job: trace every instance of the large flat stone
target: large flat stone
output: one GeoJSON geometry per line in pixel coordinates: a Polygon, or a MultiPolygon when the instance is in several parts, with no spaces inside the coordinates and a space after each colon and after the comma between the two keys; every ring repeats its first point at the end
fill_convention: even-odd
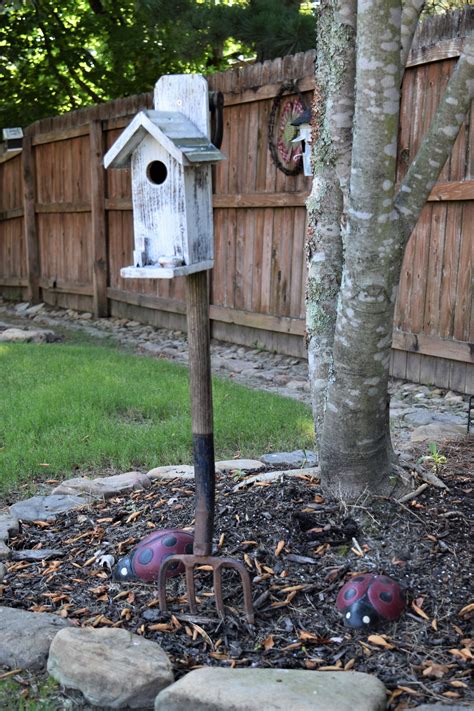
{"type": "Polygon", "coordinates": [[[52,491],[53,495],[65,494],[74,495],[86,494],[87,496],[108,498],[119,495],[129,493],[135,490],[141,490],[151,486],[151,481],[149,477],[139,472],[134,471],[108,477],[100,477],[95,479],[91,479],[84,477],[74,478],[63,482],[52,491]]]}
{"type": "Polygon", "coordinates": [[[386,691],[384,685],[374,676],[356,672],[325,672],[294,670],[262,669],[227,669],[206,667],[192,671],[177,682],[160,693],[155,701],[155,711],[182,711],[187,708],[196,711],[281,711],[384,711],[386,707],[386,691]]]}
{"type": "Polygon", "coordinates": [[[177,478],[186,480],[187,479],[194,479],[194,467],[189,465],[169,465],[163,466],[156,467],[147,472],[146,476],[151,480],[161,480],[165,481],[177,478]]]}
{"type": "Polygon", "coordinates": [[[71,509],[78,508],[87,504],[87,500],[79,496],[65,495],[50,495],[48,496],[37,496],[17,502],[10,507],[10,512],[21,521],[29,522],[38,520],[47,521],[53,521],[57,515],[71,509]]]}
{"type": "Polygon", "coordinates": [[[448,424],[434,424],[434,423],[418,427],[411,432],[410,441],[414,443],[423,442],[432,442],[439,443],[462,436],[466,434],[466,428],[464,425],[448,424]]]}
{"type": "Polygon", "coordinates": [[[0,541],[0,561],[8,560],[11,556],[11,551],[4,541],[0,541]]]}
{"type": "Polygon", "coordinates": [[[298,450],[291,452],[281,452],[265,454],[261,457],[261,461],[268,466],[277,467],[312,467],[318,465],[318,455],[314,452],[307,450],[298,450]]]}
{"type": "Polygon", "coordinates": [[[232,460],[221,460],[216,462],[215,466],[217,470],[224,474],[235,471],[250,472],[256,472],[261,470],[265,467],[261,460],[243,459],[234,459],[232,460]]]}
{"type": "Polygon", "coordinates": [[[67,621],[55,615],[47,613],[36,613],[5,607],[0,607],[0,664],[12,668],[19,668],[33,670],[41,670],[45,668],[49,650],[52,641],[58,631],[69,625],[67,621]]]}
{"type": "Polygon", "coordinates": [[[124,630],[105,628],[69,628],[61,631],[55,638],[51,647],[47,665],[48,671],[64,687],[79,690],[89,703],[100,707],[145,709],[153,708],[155,698],[160,691],[173,682],[173,675],[171,663],[166,654],[158,644],[124,630]]]}

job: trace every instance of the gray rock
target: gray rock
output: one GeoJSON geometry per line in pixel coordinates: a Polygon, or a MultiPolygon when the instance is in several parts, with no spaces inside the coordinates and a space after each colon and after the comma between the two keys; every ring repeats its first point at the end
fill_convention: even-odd
{"type": "Polygon", "coordinates": [[[95,497],[102,497],[107,498],[137,490],[142,490],[151,486],[150,478],[139,472],[134,471],[108,477],[102,477],[94,479],[89,479],[85,477],[76,478],[65,481],[53,490],[53,495],[66,494],[76,495],[85,494],[95,497]]]}
{"type": "Polygon", "coordinates": [[[288,390],[297,390],[304,389],[306,382],[305,380],[292,380],[288,382],[286,386],[288,390]]]}
{"type": "Polygon", "coordinates": [[[458,425],[463,425],[466,421],[466,417],[461,414],[459,415],[451,413],[439,412],[434,410],[420,409],[416,409],[407,414],[405,417],[406,422],[415,426],[423,426],[425,425],[442,423],[458,425]]]}
{"type": "Polygon", "coordinates": [[[24,330],[17,328],[10,328],[0,333],[0,342],[13,342],[36,343],[42,343],[53,342],[59,339],[52,331],[44,330],[24,330]]]}
{"type": "Polygon", "coordinates": [[[11,551],[4,541],[0,541],[0,561],[8,560],[11,556],[11,551]]]}
{"type": "Polygon", "coordinates": [[[192,671],[177,682],[160,693],[155,701],[155,711],[181,711],[186,708],[195,711],[285,711],[292,709],[299,711],[383,711],[386,707],[386,691],[384,685],[374,676],[357,672],[327,672],[269,669],[229,669],[208,667],[192,671]]]}
{"type": "Polygon", "coordinates": [[[19,668],[31,670],[41,670],[45,668],[50,645],[58,631],[68,626],[69,622],[53,614],[45,613],[36,613],[5,607],[0,607],[0,663],[11,668],[19,668]]]}
{"type": "Polygon", "coordinates": [[[298,450],[291,452],[282,452],[265,454],[261,458],[261,460],[265,465],[275,467],[301,467],[305,466],[312,467],[318,465],[318,457],[317,453],[307,450],[298,450]]]}
{"type": "Polygon", "coordinates": [[[179,465],[177,466],[164,466],[156,467],[147,472],[146,476],[151,480],[171,480],[176,478],[183,479],[194,479],[194,467],[189,465],[179,465]]]}
{"type": "Polygon", "coordinates": [[[212,365],[214,369],[219,369],[228,370],[235,373],[239,373],[252,367],[252,363],[246,360],[237,359],[233,358],[228,358],[225,357],[221,358],[212,358],[212,365]]]}
{"type": "Polygon", "coordinates": [[[410,439],[412,443],[425,442],[432,442],[439,443],[462,436],[466,434],[466,426],[443,424],[437,423],[439,424],[430,424],[416,428],[411,434],[410,439]]]}
{"type": "Polygon", "coordinates": [[[17,535],[19,531],[19,523],[18,518],[10,514],[0,513],[0,541],[6,541],[10,537],[17,535]]]}
{"type": "Polygon", "coordinates": [[[438,704],[423,704],[413,708],[413,711],[474,711],[474,706],[470,705],[469,706],[456,704],[452,705],[438,704]]]}
{"type": "Polygon", "coordinates": [[[161,344],[149,343],[143,343],[139,348],[140,352],[144,352],[149,354],[158,356],[162,354],[162,350],[163,348],[161,344]]]}
{"type": "Polygon", "coordinates": [[[11,559],[17,561],[30,561],[32,562],[46,560],[53,558],[63,557],[66,553],[58,549],[45,549],[27,549],[16,551],[12,551],[11,555],[11,559]]]}
{"type": "Polygon", "coordinates": [[[30,306],[29,302],[24,302],[16,304],[14,308],[16,312],[20,314],[25,313],[30,306]]]}
{"type": "Polygon", "coordinates": [[[30,317],[35,315],[42,311],[45,305],[44,303],[40,303],[33,306],[31,306],[24,311],[24,314],[30,317]]]}
{"type": "Polygon", "coordinates": [[[446,393],[444,397],[445,401],[450,402],[463,402],[464,398],[461,394],[450,390],[446,393]]]}
{"type": "MultiPolygon", "coordinates": [[[[262,374],[258,373],[256,373],[256,369],[253,367],[249,367],[247,368],[242,370],[240,374],[243,379],[250,379],[255,376],[257,375],[262,378],[262,374]]],[[[267,377],[271,378],[271,374],[267,377]]]]}
{"type": "Polygon", "coordinates": [[[166,654],[157,643],[123,630],[106,628],[68,628],[57,634],[51,646],[47,667],[49,674],[65,687],[79,690],[89,703],[100,707],[148,709],[153,707],[154,699],[160,691],[174,681],[171,663],[166,654]]]}
{"type": "Polygon", "coordinates": [[[235,492],[252,484],[258,482],[281,482],[287,477],[299,477],[303,476],[320,480],[320,467],[310,467],[308,468],[286,470],[279,470],[257,474],[245,477],[233,487],[233,491],[235,492]]]}
{"type": "Polygon", "coordinates": [[[46,521],[53,521],[57,514],[67,511],[71,509],[78,508],[87,504],[87,500],[79,496],[65,495],[50,495],[48,496],[37,496],[18,502],[10,507],[10,512],[19,519],[23,521],[28,522],[39,520],[46,521]]]}
{"type": "Polygon", "coordinates": [[[264,464],[260,460],[244,459],[234,459],[232,460],[223,460],[215,462],[215,468],[224,474],[234,471],[251,472],[256,472],[261,470],[264,468],[264,464]]]}
{"type": "Polygon", "coordinates": [[[6,566],[2,563],[0,563],[0,583],[2,582],[5,577],[7,573],[7,571],[6,566]]]}

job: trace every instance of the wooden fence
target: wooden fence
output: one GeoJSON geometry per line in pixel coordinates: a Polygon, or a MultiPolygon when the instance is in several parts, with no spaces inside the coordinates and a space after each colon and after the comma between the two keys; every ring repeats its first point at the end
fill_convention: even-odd
{"type": "MultiPolygon", "coordinates": [[[[27,128],[22,152],[0,157],[0,291],[5,297],[39,300],[55,305],[144,321],[170,328],[185,329],[184,280],[121,280],[120,268],[131,263],[133,241],[129,171],[103,170],[102,156],[139,109],[152,107],[152,94],[143,94],[38,122],[27,128]]],[[[210,88],[225,93],[223,153],[229,158],[214,169],[215,267],[210,278],[212,336],[245,345],[256,345],[304,358],[305,201],[310,189],[310,177],[286,175],[275,167],[268,148],[267,127],[273,103],[283,82],[293,79],[309,104],[314,86],[314,52],[310,52],[209,76],[210,88]]],[[[474,392],[474,348],[472,342],[472,235],[474,220],[473,124],[467,120],[410,241],[404,263],[394,331],[392,374],[418,382],[433,383],[465,392],[474,392]]],[[[435,19],[421,32],[411,54],[403,89],[399,167],[400,178],[416,151],[459,54],[474,12],[456,13],[449,23],[435,19]]]]}

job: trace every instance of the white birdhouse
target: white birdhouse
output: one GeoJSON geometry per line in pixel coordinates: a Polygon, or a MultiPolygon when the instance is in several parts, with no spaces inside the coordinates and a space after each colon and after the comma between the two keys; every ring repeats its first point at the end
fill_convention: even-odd
{"type": "Polygon", "coordinates": [[[213,237],[211,164],[224,159],[223,154],[210,142],[208,85],[202,75],[173,75],[162,77],[155,86],[154,103],[156,109],[139,112],[104,156],[105,168],[124,168],[131,164],[134,238],[133,266],[121,269],[121,277],[138,278],[170,278],[213,268],[213,237]]]}

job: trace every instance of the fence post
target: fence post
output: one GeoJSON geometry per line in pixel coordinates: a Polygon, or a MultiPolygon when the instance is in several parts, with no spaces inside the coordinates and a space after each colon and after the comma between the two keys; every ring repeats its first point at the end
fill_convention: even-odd
{"type": "Polygon", "coordinates": [[[26,255],[26,263],[28,284],[27,291],[27,300],[33,303],[39,303],[40,299],[39,288],[39,280],[40,272],[38,240],[36,227],[35,206],[35,178],[32,136],[27,133],[24,137],[22,147],[23,197],[24,219],[24,228],[26,255]]]}
{"type": "Polygon", "coordinates": [[[93,252],[93,308],[95,317],[108,317],[108,307],[107,291],[108,273],[107,242],[107,224],[105,206],[105,176],[103,164],[103,136],[101,120],[91,120],[90,125],[91,182],[91,221],[93,252]]]}

